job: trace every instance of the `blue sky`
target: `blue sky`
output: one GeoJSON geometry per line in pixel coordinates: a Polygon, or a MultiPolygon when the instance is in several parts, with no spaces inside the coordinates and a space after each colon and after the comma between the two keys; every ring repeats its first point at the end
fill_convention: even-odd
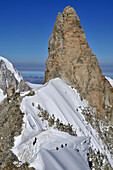
{"type": "Polygon", "coordinates": [[[100,63],[109,64],[113,64],[113,0],[0,0],[0,55],[4,56],[13,63],[45,63],[48,56],[48,43],[58,12],[62,12],[65,7],[69,5],[73,7],[76,11],[81,21],[82,26],[86,35],[87,40],[92,50],[96,55],[100,63]]]}

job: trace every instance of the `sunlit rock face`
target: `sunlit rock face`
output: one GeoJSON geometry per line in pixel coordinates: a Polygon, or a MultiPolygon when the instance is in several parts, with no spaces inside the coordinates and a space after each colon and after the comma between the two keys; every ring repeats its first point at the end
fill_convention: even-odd
{"type": "Polygon", "coordinates": [[[7,89],[11,87],[12,86],[13,86],[15,91],[17,90],[20,91],[26,91],[30,89],[28,85],[27,85],[25,81],[18,72],[9,61],[1,57],[0,58],[0,89],[2,89],[5,95],[7,93],[7,89]]]}
{"type": "Polygon", "coordinates": [[[113,89],[110,84],[103,75],[98,62],[96,56],[92,53],[87,41],[86,38],[85,34],[81,26],[79,18],[76,12],[72,7],[68,6],[64,10],[62,14],[60,13],[59,12],[51,35],[49,41],[49,45],[48,49],[49,55],[46,64],[45,77],[43,82],[45,83],[54,78],[59,77],[63,80],[68,84],[76,88],[81,95],[83,97],[88,101],[91,106],[95,108],[97,113],[99,113],[98,115],[100,119],[107,117],[107,120],[113,123],[113,89]]]}

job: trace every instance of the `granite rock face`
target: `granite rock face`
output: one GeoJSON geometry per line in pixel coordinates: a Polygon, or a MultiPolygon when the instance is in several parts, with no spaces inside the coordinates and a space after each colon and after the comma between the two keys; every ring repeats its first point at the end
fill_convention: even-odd
{"type": "Polygon", "coordinates": [[[0,58],[0,89],[2,89],[5,95],[7,93],[7,89],[11,87],[9,86],[13,86],[15,91],[17,90],[21,92],[22,91],[28,91],[30,88],[26,83],[25,81],[18,72],[9,61],[3,58],[0,58]],[[11,69],[7,67],[7,65],[11,66],[13,69],[13,73],[12,70],[9,70],[11,69]],[[16,73],[16,77],[15,75],[16,73]]]}
{"type": "Polygon", "coordinates": [[[58,15],[51,35],[49,41],[49,46],[48,48],[49,56],[46,62],[45,78],[44,79],[43,83],[45,83],[54,78],[59,77],[67,83],[77,89],[81,96],[86,99],[93,108],[95,108],[96,112],[99,113],[100,119],[105,118],[112,123],[113,123],[113,88],[103,75],[98,62],[96,56],[92,53],[87,41],[86,38],[85,34],[81,26],[79,18],[76,12],[72,7],[68,6],[64,10],[62,14],[58,12],[58,15]]]}

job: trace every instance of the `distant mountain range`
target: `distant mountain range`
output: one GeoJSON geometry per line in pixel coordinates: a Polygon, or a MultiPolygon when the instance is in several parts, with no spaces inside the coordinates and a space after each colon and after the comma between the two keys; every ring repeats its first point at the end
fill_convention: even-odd
{"type": "Polygon", "coordinates": [[[45,68],[45,64],[37,64],[39,63],[35,64],[34,63],[32,64],[27,63],[21,64],[15,63],[14,65],[15,67],[21,74],[25,80],[30,82],[33,83],[37,84],[41,84],[43,83],[45,68]]]}

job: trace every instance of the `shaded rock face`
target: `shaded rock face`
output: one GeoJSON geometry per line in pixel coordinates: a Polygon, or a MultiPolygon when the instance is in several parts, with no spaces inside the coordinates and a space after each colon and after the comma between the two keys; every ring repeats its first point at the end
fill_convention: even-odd
{"type": "Polygon", "coordinates": [[[64,9],[64,10],[62,14],[60,13],[59,12],[51,35],[49,41],[49,46],[48,48],[49,56],[46,62],[45,78],[44,79],[43,83],[45,83],[54,78],[59,77],[67,83],[77,89],[81,96],[82,96],[88,101],[90,105],[96,109],[96,111],[100,113],[100,118],[104,118],[107,117],[107,120],[113,123],[113,89],[109,83],[103,75],[99,65],[96,57],[91,51],[87,42],[86,37],[80,23],[80,21],[75,10],[69,6],[64,9]]]}
{"type": "MultiPolygon", "coordinates": [[[[30,88],[26,83],[24,79],[20,79],[22,80],[19,82],[12,73],[6,66],[5,62],[2,60],[0,60],[0,87],[3,91],[5,95],[7,93],[7,89],[11,86],[13,86],[15,90],[24,91],[26,91],[30,89],[30,88]]],[[[20,76],[19,72],[18,75],[20,76]]]]}

